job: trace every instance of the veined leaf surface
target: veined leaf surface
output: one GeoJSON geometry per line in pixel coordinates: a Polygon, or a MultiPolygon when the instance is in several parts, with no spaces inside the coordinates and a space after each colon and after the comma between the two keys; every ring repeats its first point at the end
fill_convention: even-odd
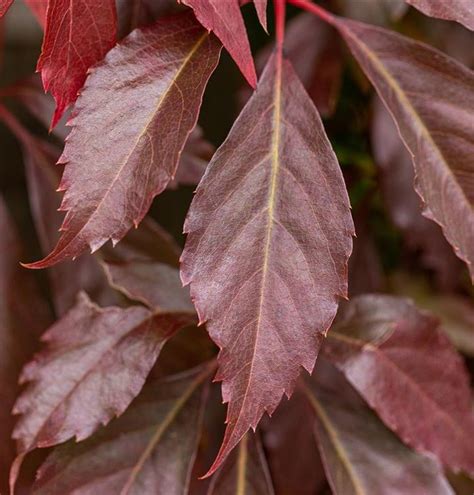
{"type": "Polygon", "coordinates": [[[428,46],[384,29],[345,19],[334,18],[334,22],[394,119],[404,142],[412,156],[416,175],[415,186],[424,203],[424,215],[440,224],[446,237],[459,257],[466,262],[474,281],[474,159],[474,73],[461,64],[428,46]]]}
{"type": "Polygon", "coordinates": [[[142,220],[155,196],[164,190],[175,174],[181,152],[188,136],[195,125],[205,86],[218,61],[220,50],[219,42],[204,30],[189,12],[170,18],[166,18],[147,28],[136,30],[119,45],[109,52],[104,62],[91,73],[76,106],[70,134],[60,162],[66,165],[60,187],[65,193],[60,209],[67,212],[61,231],[61,237],[52,253],[43,260],[27,266],[33,268],[44,268],[67,258],[74,258],[89,248],[95,251],[109,239],[118,242],[133,225],[137,225],[142,220]]]}
{"type": "Polygon", "coordinates": [[[474,3],[470,0],[451,0],[447,1],[443,0],[405,0],[410,4],[428,16],[449,20],[456,21],[462,24],[467,28],[474,31],[474,3]]]}
{"type": "Polygon", "coordinates": [[[210,374],[209,368],[204,368],[152,382],[146,386],[124,415],[112,422],[89,439],[79,443],[69,442],[55,449],[40,469],[33,493],[37,495],[61,495],[67,493],[82,495],[100,494],[105,495],[181,495],[188,492],[189,480],[200,434],[205,396],[205,382],[210,374]]]}
{"type": "Polygon", "coordinates": [[[272,413],[284,393],[290,396],[301,367],[312,371],[321,342],[335,315],[339,299],[347,294],[347,260],[351,251],[353,228],[348,199],[342,175],[316,109],[288,61],[272,55],[263,74],[256,92],[245,107],[224,143],[215,154],[198,188],[185,224],[185,231],[188,235],[181,265],[182,281],[191,284],[191,294],[201,322],[206,322],[209,333],[220,349],[218,380],[223,380],[223,401],[229,403],[225,438],[220,453],[210,472],[214,471],[251,426],[255,428],[264,411],[272,413]]]}
{"type": "MultiPolygon", "coordinates": [[[[41,55],[38,61],[37,69],[41,72],[44,88],[54,96],[57,106],[52,122],[52,128],[56,125],[66,108],[76,100],[78,93],[86,79],[89,68],[98,63],[116,42],[116,19],[115,0],[82,0],[78,1],[62,0],[49,0],[48,5],[45,32],[41,55]]],[[[40,20],[40,10],[33,10],[40,20]]]]}

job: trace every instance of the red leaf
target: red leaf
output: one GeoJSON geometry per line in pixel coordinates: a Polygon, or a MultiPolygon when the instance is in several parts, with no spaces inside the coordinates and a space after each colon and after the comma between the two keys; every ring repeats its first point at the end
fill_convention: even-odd
{"type": "Polygon", "coordinates": [[[146,386],[124,415],[96,433],[92,438],[78,444],[71,442],[55,448],[39,471],[34,493],[40,495],[60,495],[68,493],[91,493],[105,495],[153,495],[157,494],[178,495],[186,493],[202,425],[202,414],[205,398],[205,388],[203,384],[210,374],[209,366],[194,371],[153,382],[146,386]]]}
{"type": "Polygon", "coordinates": [[[213,31],[233,58],[250,85],[255,88],[257,81],[254,64],[243,18],[240,9],[239,0],[178,0],[193,9],[196,16],[200,23],[209,31],[213,31]]]}
{"type": "Polygon", "coordinates": [[[102,60],[104,56],[116,42],[116,13],[114,0],[103,0],[99,2],[92,0],[71,1],[67,0],[49,0],[48,4],[45,34],[42,49],[37,68],[41,72],[44,88],[54,96],[57,106],[52,122],[51,127],[55,126],[68,106],[76,100],[78,93],[85,81],[89,68],[102,60]]]}
{"type": "Polygon", "coordinates": [[[209,488],[208,495],[232,495],[236,494],[255,495],[274,495],[274,493],[265,455],[258,437],[247,433],[242,439],[238,446],[215,475],[209,488]]]}
{"type": "Polygon", "coordinates": [[[217,40],[207,34],[189,13],[160,21],[148,28],[134,31],[124,42],[110,51],[104,62],[91,73],[82,94],[77,103],[73,126],[60,162],[67,164],[60,187],[66,192],[60,209],[68,211],[62,227],[62,235],[54,251],[43,260],[28,266],[32,268],[44,268],[67,258],[74,258],[89,248],[95,251],[111,238],[115,245],[134,224],[138,225],[146,213],[154,196],[163,191],[175,174],[182,149],[188,136],[195,124],[205,86],[218,61],[220,50],[217,40]],[[183,111],[175,114],[180,107],[183,111]]]}
{"type": "Polygon", "coordinates": [[[456,21],[462,24],[470,30],[474,30],[474,5],[472,0],[405,0],[410,4],[428,16],[449,20],[456,21]]]}
{"type": "Polygon", "coordinates": [[[386,428],[361,400],[347,382],[320,358],[315,374],[316,383],[312,383],[307,390],[307,395],[317,417],[316,433],[319,446],[332,491],[336,495],[361,495],[366,494],[389,495],[399,494],[422,495],[454,495],[439,466],[434,460],[411,451],[391,432],[386,428]]]}
{"type": "Polygon", "coordinates": [[[146,305],[151,309],[163,312],[187,312],[195,315],[194,307],[189,296],[189,291],[182,286],[177,269],[165,264],[148,261],[133,260],[119,263],[103,263],[104,267],[111,285],[123,293],[132,300],[138,301],[146,305]]]}
{"type": "Polygon", "coordinates": [[[253,0],[253,2],[255,6],[260,23],[266,32],[267,30],[267,0],[253,0]]]}
{"type": "Polygon", "coordinates": [[[40,25],[44,28],[46,23],[47,13],[48,0],[24,0],[37,19],[40,25]]]}
{"type": "Polygon", "coordinates": [[[452,347],[445,336],[439,333],[437,320],[417,311],[415,307],[403,299],[385,296],[362,296],[351,301],[344,309],[337,323],[331,330],[323,350],[344,373],[348,379],[387,425],[400,436],[403,441],[418,450],[434,454],[447,466],[456,471],[461,469],[474,474],[474,447],[471,440],[474,436],[474,426],[469,379],[461,358],[452,347]]]}
{"type": "Polygon", "coordinates": [[[457,255],[466,262],[474,279],[474,170],[472,157],[474,152],[474,73],[462,65],[428,46],[383,29],[344,19],[333,19],[364,71],[376,88],[382,100],[392,114],[403,140],[413,157],[416,176],[416,188],[425,205],[424,215],[440,224],[446,237],[453,247],[457,255]]]}
{"type": "Polygon", "coordinates": [[[79,440],[86,438],[94,432],[101,424],[105,424],[115,416],[122,414],[140,390],[164,343],[176,330],[189,323],[189,317],[183,321],[180,314],[174,319],[169,315],[156,315],[141,306],[124,309],[116,307],[98,308],[83,293],[76,306],[47,331],[43,339],[48,346],[23,370],[22,381],[31,383],[15,404],[15,413],[23,414],[15,429],[14,436],[18,441],[20,452],[25,452],[37,447],[51,446],[69,439],[74,436],[79,440]]]}
{"type": "Polygon", "coordinates": [[[20,242],[3,200],[0,195],[0,349],[0,396],[1,400],[0,415],[0,489],[2,493],[8,493],[8,472],[15,455],[15,449],[11,438],[14,422],[11,410],[19,392],[18,379],[22,366],[30,357],[36,346],[39,335],[48,325],[48,313],[31,276],[19,266],[19,260],[23,254],[20,242]]]}
{"type": "Polygon", "coordinates": [[[288,61],[279,62],[272,56],[263,74],[256,92],[242,112],[224,143],[215,154],[198,188],[185,224],[188,235],[182,258],[182,279],[185,284],[191,283],[191,293],[201,322],[209,321],[207,327],[212,338],[221,349],[217,380],[223,380],[223,399],[229,403],[225,438],[220,452],[209,473],[213,473],[250,427],[255,428],[265,410],[271,414],[284,394],[291,394],[301,366],[311,372],[322,340],[336,312],[339,297],[344,297],[347,289],[347,260],[351,250],[353,229],[348,200],[341,172],[316,110],[288,61]]]}
{"type": "Polygon", "coordinates": [[[442,234],[442,230],[438,225],[424,217],[421,210],[421,202],[413,187],[415,179],[411,157],[401,140],[392,118],[380,100],[376,97],[374,107],[372,126],[372,145],[374,158],[381,171],[379,175],[381,187],[390,216],[396,227],[400,229],[407,245],[415,252],[421,251],[421,260],[426,267],[434,271],[439,285],[449,288],[454,288],[459,285],[461,272],[463,265],[453,252],[451,247],[442,234]]]}
{"type": "Polygon", "coordinates": [[[314,424],[314,419],[310,409],[302,393],[297,389],[289,401],[283,399],[268,423],[261,426],[264,431],[263,442],[267,456],[276,493],[284,495],[314,495],[322,492],[326,479],[315,440],[311,434],[314,424]]]}
{"type": "Polygon", "coordinates": [[[0,18],[2,18],[6,13],[10,7],[13,2],[13,0],[0,0],[0,18]]]}

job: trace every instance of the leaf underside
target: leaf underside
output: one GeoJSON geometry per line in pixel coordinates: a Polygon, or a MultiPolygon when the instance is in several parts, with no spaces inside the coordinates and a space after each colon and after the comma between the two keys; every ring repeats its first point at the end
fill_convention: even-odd
{"type": "Polygon", "coordinates": [[[271,414],[284,393],[290,395],[302,365],[308,371],[312,370],[321,342],[335,315],[339,297],[345,297],[347,288],[347,262],[352,246],[353,225],[342,175],[315,108],[288,61],[280,63],[274,55],[268,63],[255,94],[246,105],[223,145],[216,152],[198,188],[185,224],[187,238],[181,268],[183,282],[191,285],[191,294],[201,322],[207,321],[207,330],[220,349],[218,380],[222,380],[223,400],[228,403],[227,428],[222,448],[209,474],[215,470],[250,427],[255,428],[265,410],[271,414]]]}

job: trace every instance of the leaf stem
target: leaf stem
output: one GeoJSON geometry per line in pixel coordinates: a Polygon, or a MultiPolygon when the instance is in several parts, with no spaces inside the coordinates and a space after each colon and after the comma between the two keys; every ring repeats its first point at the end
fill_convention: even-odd
{"type": "Polygon", "coordinates": [[[285,0],[274,0],[275,14],[276,35],[277,49],[280,58],[282,57],[284,40],[285,30],[286,4],[285,0]]]}
{"type": "Polygon", "coordinates": [[[336,24],[335,23],[335,16],[320,6],[315,4],[308,0],[287,0],[289,4],[291,4],[307,11],[317,16],[324,21],[332,25],[336,24]]]}

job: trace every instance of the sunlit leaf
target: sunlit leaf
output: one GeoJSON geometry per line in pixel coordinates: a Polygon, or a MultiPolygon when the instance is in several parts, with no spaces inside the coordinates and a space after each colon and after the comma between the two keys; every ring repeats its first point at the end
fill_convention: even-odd
{"type": "Polygon", "coordinates": [[[462,24],[469,29],[474,31],[474,3],[470,0],[406,0],[407,2],[415,7],[428,16],[435,17],[443,19],[456,21],[462,24]]]}

